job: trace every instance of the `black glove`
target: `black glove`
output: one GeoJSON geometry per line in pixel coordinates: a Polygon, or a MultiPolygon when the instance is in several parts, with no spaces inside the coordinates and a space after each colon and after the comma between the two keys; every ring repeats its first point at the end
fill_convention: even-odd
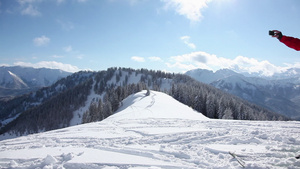
{"type": "Polygon", "coordinates": [[[277,37],[280,41],[282,37],[283,36],[281,32],[277,32],[279,33],[275,33],[279,36],[277,37]]]}

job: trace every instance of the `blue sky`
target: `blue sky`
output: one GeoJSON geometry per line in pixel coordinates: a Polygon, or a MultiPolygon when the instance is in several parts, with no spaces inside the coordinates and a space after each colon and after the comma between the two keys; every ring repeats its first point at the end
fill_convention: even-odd
{"type": "Polygon", "coordinates": [[[113,67],[130,67],[136,69],[143,68],[173,72],[183,72],[197,68],[216,70],[224,68],[230,68],[237,71],[260,72],[266,75],[284,71],[290,68],[300,68],[300,53],[285,46],[276,39],[269,37],[268,31],[274,29],[281,30],[283,34],[300,38],[300,0],[294,0],[0,0],[0,65],[12,66],[17,65],[37,67],[59,68],[73,72],[86,69],[98,71],[113,67]]]}

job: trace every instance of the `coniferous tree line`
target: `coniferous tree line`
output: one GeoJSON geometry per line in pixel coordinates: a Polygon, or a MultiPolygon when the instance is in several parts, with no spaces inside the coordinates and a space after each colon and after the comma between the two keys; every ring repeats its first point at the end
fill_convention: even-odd
{"type": "MultiPolygon", "coordinates": [[[[47,131],[60,128],[69,126],[70,121],[73,116],[73,112],[79,108],[80,106],[84,106],[84,102],[85,102],[90,92],[91,87],[93,82],[92,78],[91,78],[81,83],[79,83],[73,87],[65,90],[47,99],[41,104],[27,109],[23,112],[14,120],[8,124],[0,130],[0,135],[8,131],[12,131],[14,134],[19,135],[25,134],[36,133],[40,131],[47,131]]],[[[28,98],[27,101],[32,99],[28,98]]],[[[39,90],[43,91],[44,89],[39,90]]]]}
{"type": "Polygon", "coordinates": [[[204,84],[193,79],[186,75],[167,73],[160,71],[155,71],[144,69],[136,70],[128,68],[110,68],[105,71],[93,72],[82,72],[76,73],[66,78],[62,79],[55,84],[47,88],[42,89],[25,97],[8,104],[13,106],[6,108],[11,112],[22,112],[19,117],[1,129],[0,134],[13,130],[16,134],[33,133],[66,127],[69,123],[73,116],[73,112],[84,105],[91,90],[102,97],[92,102],[87,111],[83,114],[82,121],[84,123],[100,121],[110,116],[120,107],[122,100],[130,95],[149,88],[153,90],[165,92],[173,97],[182,103],[187,105],[200,112],[207,117],[219,119],[263,120],[286,120],[286,118],[233,96],[211,86],[204,84]],[[171,81],[169,90],[162,91],[162,81],[168,79],[171,81]],[[129,79],[135,77],[140,77],[137,83],[131,83],[129,79]],[[20,108],[12,107],[19,104],[20,108]],[[40,103],[34,106],[34,103],[40,103]]]}
{"type": "Polygon", "coordinates": [[[171,90],[169,94],[176,99],[182,103],[187,105],[200,112],[204,115],[210,118],[221,119],[251,120],[289,120],[283,116],[263,108],[250,103],[241,99],[237,97],[226,93],[220,90],[213,87],[197,81],[187,76],[183,75],[177,75],[174,80],[171,90]]]}
{"type": "Polygon", "coordinates": [[[94,72],[90,72],[82,71],[69,76],[65,78],[61,79],[52,85],[48,87],[44,87],[35,92],[31,92],[31,93],[20,96],[8,101],[0,101],[0,120],[4,120],[8,118],[12,118],[16,116],[21,113],[33,108],[37,107],[43,104],[47,101],[59,94],[61,94],[67,90],[69,90],[80,84],[85,82],[89,79],[95,74],[94,72]]]}

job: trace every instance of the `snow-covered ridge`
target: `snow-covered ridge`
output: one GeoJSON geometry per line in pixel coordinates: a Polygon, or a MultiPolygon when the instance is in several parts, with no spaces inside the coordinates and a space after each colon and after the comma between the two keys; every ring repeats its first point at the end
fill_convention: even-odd
{"type": "MultiPolygon", "coordinates": [[[[77,125],[82,123],[82,118],[84,114],[89,108],[91,104],[96,103],[100,98],[102,101],[105,94],[105,92],[101,94],[97,94],[95,91],[96,88],[100,88],[100,83],[96,84],[97,83],[95,78],[93,78],[93,84],[84,106],[81,107],[77,110],[73,112],[73,117],[70,122],[70,126],[77,125]]],[[[127,71],[122,70],[120,71],[115,71],[113,75],[110,80],[109,79],[105,86],[110,86],[116,84],[121,86],[123,84],[138,84],[143,74],[130,73],[127,71]]],[[[172,79],[161,78],[158,80],[162,82],[161,83],[160,87],[162,91],[169,90],[172,85],[172,79]]],[[[153,85],[149,85],[148,87],[150,88],[152,87],[153,89],[153,85]]],[[[149,78],[152,78],[150,74],[149,78]]]]}
{"type": "Polygon", "coordinates": [[[149,96],[146,96],[146,89],[136,94],[131,95],[122,101],[122,105],[118,111],[113,115],[104,120],[107,121],[115,120],[130,119],[134,119],[157,118],[168,118],[187,119],[204,120],[208,120],[208,118],[201,114],[202,113],[197,112],[191,108],[179,102],[170,96],[164,93],[153,91],[151,91],[149,96]]]}
{"type": "Polygon", "coordinates": [[[97,168],[106,169],[173,169],[224,168],[241,168],[240,164],[227,152],[232,151],[245,163],[245,168],[259,168],[282,169],[289,168],[300,169],[300,161],[295,158],[300,152],[300,122],[288,121],[290,122],[243,121],[221,120],[211,120],[204,117],[199,113],[192,110],[162,93],[151,91],[150,96],[145,96],[146,90],[127,97],[117,113],[103,121],[75,126],[43,133],[35,134],[4,141],[0,141],[0,168],[53,168],[57,169],[80,168],[93,169],[97,168]]]}

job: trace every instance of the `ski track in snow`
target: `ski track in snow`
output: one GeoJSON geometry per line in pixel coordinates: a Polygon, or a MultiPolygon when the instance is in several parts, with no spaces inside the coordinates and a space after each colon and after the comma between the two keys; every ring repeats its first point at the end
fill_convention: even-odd
{"type": "MultiPolygon", "coordinates": [[[[249,121],[220,120],[181,118],[172,117],[172,118],[159,117],[156,113],[155,108],[158,104],[158,97],[163,97],[157,92],[152,92],[149,97],[138,97],[135,99],[136,103],[145,102],[144,106],[136,104],[129,106],[126,110],[132,113],[143,110],[150,113],[149,118],[136,118],[128,117],[126,113],[121,116],[116,115],[101,122],[87,124],[26,136],[0,142],[0,168],[43,168],[47,169],[52,168],[66,168],[137,169],[160,169],[164,168],[169,169],[173,169],[220,168],[224,169],[231,168],[242,168],[238,162],[227,152],[232,151],[245,162],[245,168],[257,169],[274,168],[283,168],[300,169],[300,161],[294,157],[300,154],[300,122],[291,121],[287,122],[249,121]]],[[[175,108],[171,108],[170,111],[174,111],[178,107],[174,105],[175,108]]],[[[127,112],[123,111],[119,113],[127,112]]]]}
{"type": "Polygon", "coordinates": [[[54,168],[78,168],[82,167],[93,168],[112,166],[119,168],[151,167],[166,168],[239,168],[239,164],[231,158],[228,152],[233,151],[241,157],[246,163],[246,168],[300,168],[300,161],[294,158],[295,154],[300,152],[299,127],[294,127],[295,123],[281,122],[280,126],[275,122],[254,122],[230,121],[207,121],[172,119],[149,119],[145,120],[140,120],[120,121],[113,124],[97,123],[90,125],[59,130],[10,140],[2,141],[0,148],[0,166],[4,167],[19,168],[32,168],[48,166],[54,168]],[[115,161],[113,156],[129,158],[142,158],[142,164],[137,163],[123,164],[115,161]],[[100,159],[93,160],[81,163],[75,161],[84,155],[91,156],[99,156],[100,159]],[[113,153],[111,162],[107,163],[101,160],[101,156],[109,153],[113,153]],[[154,131],[155,128],[166,129],[166,134],[161,131],[154,131]],[[101,131],[105,131],[111,135],[107,137],[107,134],[101,135],[101,131]],[[26,153],[31,154],[29,159],[26,158],[26,153]],[[143,164],[149,158],[150,163],[143,164]],[[178,128],[179,132],[174,129],[178,128]],[[175,130],[170,131],[170,128],[175,130]]]}

